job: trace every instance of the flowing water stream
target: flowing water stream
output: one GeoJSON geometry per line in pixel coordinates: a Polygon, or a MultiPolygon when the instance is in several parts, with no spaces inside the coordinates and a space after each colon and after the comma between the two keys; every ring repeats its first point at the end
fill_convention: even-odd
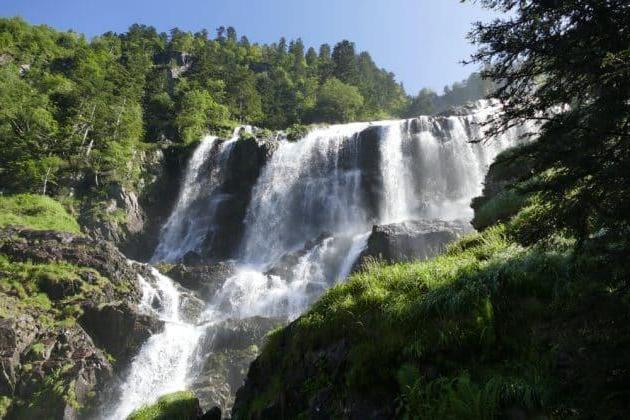
{"type": "MultiPolygon", "coordinates": [[[[244,221],[245,229],[236,261],[237,272],[229,277],[211,300],[197,326],[183,321],[179,317],[179,292],[173,281],[155,272],[153,283],[143,279],[143,306],[154,311],[154,301],[159,301],[157,315],[167,323],[164,331],[150,338],[133,361],[121,390],[121,397],[107,418],[123,418],[140,405],[153,402],[159,395],[189,387],[193,355],[207,325],[230,318],[245,318],[255,316],[296,318],[325,290],[346,277],[365,246],[373,224],[383,224],[421,218],[466,219],[471,217],[470,200],[481,192],[482,182],[488,167],[498,152],[516,144],[529,127],[516,128],[486,144],[469,143],[483,134],[480,123],[499,109],[496,104],[480,101],[469,115],[448,117],[421,117],[409,120],[346,124],[317,128],[297,142],[281,141],[263,168],[252,191],[250,203],[244,221]],[[295,263],[282,274],[270,274],[270,270],[286,256],[302,249],[295,263]]],[[[164,227],[152,262],[179,261],[187,252],[199,250],[208,235],[212,235],[217,204],[223,197],[219,188],[227,170],[226,163],[238,136],[236,131],[232,139],[223,142],[214,137],[204,138],[190,160],[176,206],[164,227]]]]}

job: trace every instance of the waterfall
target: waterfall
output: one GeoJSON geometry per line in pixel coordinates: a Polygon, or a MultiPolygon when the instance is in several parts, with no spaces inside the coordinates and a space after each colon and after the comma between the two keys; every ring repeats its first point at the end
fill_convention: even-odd
{"type": "Polygon", "coordinates": [[[245,221],[246,229],[241,260],[250,264],[265,264],[275,260],[287,252],[304,244],[304,240],[313,239],[323,232],[333,232],[337,234],[354,233],[364,228],[369,221],[365,209],[361,187],[361,173],[357,158],[359,145],[357,134],[365,128],[368,124],[358,123],[345,125],[337,125],[313,130],[303,139],[297,142],[282,142],[265,167],[252,194],[252,199],[245,221]]]}
{"type": "MultiPolygon", "coordinates": [[[[409,120],[346,124],[315,128],[299,141],[278,141],[274,152],[267,160],[251,192],[251,197],[243,222],[244,230],[236,263],[236,272],[227,278],[208,304],[203,316],[204,322],[215,324],[221,320],[258,316],[294,319],[327,289],[346,277],[366,245],[372,225],[426,218],[467,219],[471,217],[470,200],[481,192],[483,178],[489,165],[499,152],[518,143],[522,134],[532,131],[532,127],[515,127],[487,144],[470,142],[483,136],[482,124],[488,116],[500,111],[498,104],[481,101],[467,115],[444,117],[421,117],[409,120]]],[[[133,362],[113,418],[120,418],[137,406],[152,402],[161,394],[185,388],[195,347],[203,335],[203,328],[181,322],[178,313],[178,291],[171,281],[155,272],[155,285],[143,280],[143,305],[148,308],[155,299],[160,303],[157,313],[166,323],[165,330],[149,339],[133,362]]],[[[152,262],[177,262],[189,251],[198,251],[216,226],[216,208],[222,197],[220,185],[230,169],[226,163],[238,139],[238,129],[229,141],[222,142],[215,137],[205,137],[189,161],[176,206],[162,231],[152,262]]]]}
{"type": "Polygon", "coordinates": [[[187,388],[188,369],[197,343],[202,334],[201,329],[182,320],[180,316],[180,293],[171,279],[159,273],[156,269],[151,268],[152,283],[142,277],[138,278],[143,292],[140,308],[155,315],[165,323],[163,331],[150,337],[133,360],[119,392],[119,398],[114,409],[104,417],[114,420],[126,418],[132,411],[141,406],[154,401],[162,395],[187,388]]]}
{"type": "Polygon", "coordinates": [[[151,260],[153,262],[175,262],[180,260],[187,252],[199,250],[208,234],[212,232],[214,224],[214,217],[221,202],[224,197],[219,190],[224,173],[225,165],[233,147],[242,131],[251,132],[252,126],[242,126],[235,129],[231,138],[221,143],[216,136],[208,136],[204,137],[194,152],[189,162],[175,207],[168,220],[161,230],[159,243],[151,260]]]}

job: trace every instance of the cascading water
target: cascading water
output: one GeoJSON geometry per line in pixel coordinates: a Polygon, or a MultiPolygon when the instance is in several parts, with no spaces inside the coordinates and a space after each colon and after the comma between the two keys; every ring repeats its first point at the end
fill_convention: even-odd
{"type": "Polygon", "coordinates": [[[187,252],[199,249],[214,225],[214,217],[223,197],[219,190],[226,162],[234,145],[242,131],[250,132],[252,128],[248,126],[242,126],[235,129],[231,138],[223,143],[215,136],[207,136],[202,140],[190,159],[175,208],[161,231],[160,240],[152,258],[152,262],[174,262],[180,260],[187,252]]]}
{"type": "Polygon", "coordinates": [[[195,347],[203,331],[196,326],[186,322],[180,317],[180,292],[171,279],[159,273],[156,269],[151,268],[152,283],[140,276],[139,280],[143,293],[140,308],[148,312],[152,312],[165,323],[163,331],[150,337],[133,360],[123,384],[119,390],[119,398],[113,410],[105,415],[106,419],[124,419],[135,409],[158,398],[159,396],[187,388],[187,375],[195,347]]]}
{"type": "MultiPolygon", "coordinates": [[[[424,218],[465,219],[472,216],[468,206],[471,199],[480,193],[485,172],[498,152],[517,143],[520,136],[533,127],[515,128],[487,144],[470,143],[483,135],[481,124],[487,116],[499,111],[497,104],[480,101],[469,115],[448,117],[421,117],[410,120],[336,125],[315,129],[298,142],[280,141],[256,181],[244,222],[245,228],[236,264],[236,273],[228,278],[210,301],[202,318],[207,326],[229,318],[246,318],[255,316],[295,318],[328,288],[350,273],[354,263],[365,247],[372,225],[424,218]]],[[[176,207],[162,231],[161,239],[152,261],[178,262],[189,251],[198,250],[213,231],[216,203],[221,197],[219,186],[227,168],[226,162],[238,137],[236,133],[230,141],[222,142],[213,137],[205,138],[191,158],[176,207]]],[[[176,290],[170,281],[156,275],[160,299],[165,302],[158,314],[168,322],[164,333],[151,337],[134,361],[115,412],[120,415],[139,405],[152,402],[160,394],[187,386],[186,379],[192,369],[191,355],[201,337],[203,328],[181,323],[177,317],[176,290]]]]}

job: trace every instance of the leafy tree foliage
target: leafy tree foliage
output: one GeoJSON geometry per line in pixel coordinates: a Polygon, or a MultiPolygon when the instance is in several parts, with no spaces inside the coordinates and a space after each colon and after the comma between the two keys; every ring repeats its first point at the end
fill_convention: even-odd
{"type": "Polygon", "coordinates": [[[580,246],[587,237],[606,235],[616,237],[627,245],[630,226],[630,4],[624,0],[555,0],[543,1],[481,0],[482,5],[504,13],[506,17],[488,24],[477,23],[470,37],[482,47],[471,59],[487,66],[482,75],[492,78],[499,86],[495,95],[505,105],[505,113],[493,123],[492,132],[497,133],[524,120],[537,120],[542,122],[540,139],[522,150],[515,158],[526,157],[534,162],[534,171],[525,189],[537,195],[540,204],[530,211],[525,228],[533,241],[553,232],[563,231],[577,237],[580,246]]]}
{"type": "Polygon", "coordinates": [[[421,89],[418,94],[410,99],[403,114],[408,117],[423,115],[429,115],[446,110],[448,108],[487,97],[491,95],[496,88],[495,84],[491,79],[482,77],[480,73],[474,72],[466,79],[460,82],[457,82],[450,86],[445,86],[442,95],[439,95],[430,89],[426,88],[421,89]]]}
{"type": "Polygon", "coordinates": [[[344,83],[335,78],[331,78],[324,83],[319,91],[317,103],[314,110],[313,121],[320,119],[326,121],[331,121],[341,123],[353,120],[363,104],[363,98],[356,87],[344,83]]]}
{"type": "Polygon", "coordinates": [[[327,44],[308,50],[300,38],[266,45],[252,43],[231,27],[218,27],[214,39],[206,29],[195,33],[173,28],[167,33],[160,33],[150,26],[134,24],[124,33],[108,32],[89,41],[74,32],[59,32],[45,26],[32,26],[18,18],[0,19],[0,138],[3,148],[0,158],[0,184],[3,192],[19,192],[97,194],[115,182],[134,188],[141,170],[138,155],[153,143],[166,141],[185,143],[196,141],[205,133],[227,134],[236,124],[248,123],[271,129],[279,129],[311,122],[331,123],[397,117],[408,111],[410,100],[392,73],[378,67],[367,52],[356,53],[354,43],[344,40],[332,47],[327,44]]]}
{"type": "Polygon", "coordinates": [[[377,68],[366,53],[355,55],[353,43],[344,40],[333,49],[324,44],[318,54],[314,48],[307,49],[299,39],[268,45],[251,44],[246,37],[239,38],[234,27],[219,27],[213,40],[206,30],[194,33],[173,29],[168,33],[158,33],[153,27],[135,24],[125,33],[108,32],[89,41],[74,32],[59,32],[45,26],[32,26],[18,18],[0,19],[0,139],[4,148],[0,158],[0,184],[5,192],[34,192],[55,194],[68,187],[99,191],[111,183],[121,183],[133,187],[140,170],[136,156],[151,143],[164,140],[186,143],[198,140],[206,132],[227,133],[237,123],[250,123],[269,128],[278,129],[309,121],[327,122],[346,121],[378,115],[395,116],[406,97],[393,75],[377,68]],[[381,93],[378,100],[363,99],[377,91],[381,93]],[[340,83],[334,76],[341,77],[351,84],[340,83]]]}

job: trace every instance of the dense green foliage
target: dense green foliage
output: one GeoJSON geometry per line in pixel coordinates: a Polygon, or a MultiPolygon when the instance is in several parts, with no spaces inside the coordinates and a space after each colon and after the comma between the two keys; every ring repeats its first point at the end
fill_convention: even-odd
{"type": "Polygon", "coordinates": [[[288,42],[284,39],[269,45],[250,43],[246,37],[238,39],[234,28],[219,28],[214,38],[205,30],[195,33],[172,29],[169,34],[159,33],[151,26],[132,25],[126,33],[106,33],[89,41],[77,33],[56,31],[46,26],[32,26],[17,17],[0,20],[0,141],[4,148],[0,156],[0,189],[5,192],[34,192],[51,195],[73,195],[81,201],[87,194],[98,203],[113,183],[134,189],[139,182],[143,153],[165,139],[178,143],[196,142],[205,133],[228,134],[236,124],[245,123],[269,129],[281,129],[300,124],[372,120],[439,111],[448,106],[479,98],[488,92],[476,74],[446,90],[443,97],[430,93],[430,106],[419,105],[427,98],[409,98],[391,73],[377,67],[367,52],[358,53],[353,43],[345,40],[332,47],[326,44],[308,50],[300,39],[288,42]]]}
{"type": "Polygon", "coordinates": [[[60,203],[48,197],[40,195],[22,194],[11,196],[0,196],[0,228],[12,225],[24,227],[36,230],[54,230],[75,233],[80,233],[78,222],[64,208],[60,203]]]}
{"type": "Polygon", "coordinates": [[[283,39],[272,45],[250,44],[245,37],[237,40],[234,28],[220,28],[213,40],[206,31],[191,33],[173,29],[170,34],[159,33],[152,27],[134,24],[125,34],[106,33],[89,41],[74,32],[59,32],[45,26],[32,26],[17,18],[0,20],[0,140],[4,148],[0,158],[0,184],[5,192],[37,192],[45,194],[104,189],[112,182],[134,187],[140,172],[140,153],[162,139],[185,143],[196,141],[206,132],[227,133],[238,123],[247,123],[273,129],[283,129],[294,124],[316,122],[340,122],[400,115],[408,99],[392,74],[378,68],[367,53],[356,53],[352,43],[344,41],[333,47],[324,44],[317,53],[311,48],[307,52],[301,40],[287,41],[283,39]]]}
{"type": "Polygon", "coordinates": [[[181,391],[162,396],[156,404],[142,407],[135,411],[127,417],[127,420],[196,420],[199,415],[199,402],[192,392],[186,391],[181,391]]]}
{"type": "Polygon", "coordinates": [[[483,5],[505,13],[507,17],[488,24],[477,24],[470,37],[482,46],[472,59],[487,66],[483,73],[500,84],[495,96],[505,104],[504,114],[498,117],[492,129],[495,134],[523,120],[538,120],[543,123],[538,141],[520,150],[519,156],[526,157],[534,164],[531,172],[521,181],[528,181],[526,189],[544,204],[536,217],[530,218],[531,242],[563,231],[578,238],[578,245],[591,236],[604,234],[617,237],[627,248],[630,229],[630,4],[623,0],[568,0],[544,1],[481,0],[483,5]]]}

